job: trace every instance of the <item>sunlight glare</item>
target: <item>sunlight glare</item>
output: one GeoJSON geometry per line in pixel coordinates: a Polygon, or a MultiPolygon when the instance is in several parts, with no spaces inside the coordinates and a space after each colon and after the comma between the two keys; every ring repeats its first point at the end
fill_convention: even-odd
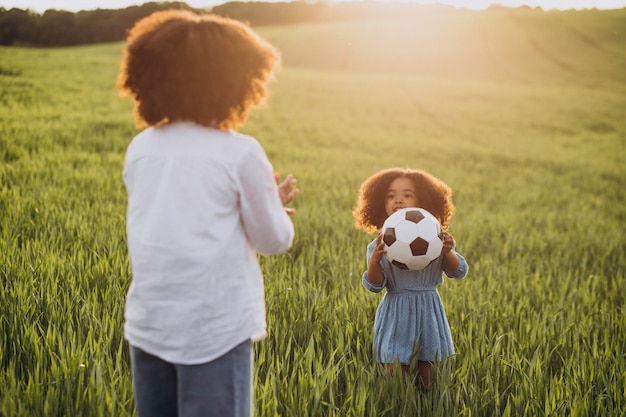
{"type": "Polygon", "coordinates": [[[578,1],[564,0],[403,0],[407,2],[415,2],[421,4],[445,4],[460,8],[475,10],[482,10],[488,8],[493,5],[499,5],[507,7],[514,7],[527,6],[532,8],[539,7],[545,10],[558,9],[564,10],[571,9],[590,9],[594,8],[611,9],[619,9],[625,7],[624,0],[605,0],[601,1],[595,0],[582,0],[578,1]]]}

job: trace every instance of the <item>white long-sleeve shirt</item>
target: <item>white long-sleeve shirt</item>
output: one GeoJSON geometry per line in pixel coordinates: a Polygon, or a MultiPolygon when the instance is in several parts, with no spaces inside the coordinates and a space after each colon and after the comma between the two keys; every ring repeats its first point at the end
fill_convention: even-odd
{"type": "Polygon", "coordinates": [[[134,138],[127,150],[123,175],[128,194],[127,232],[132,278],[126,301],[125,320],[125,336],[130,344],[172,363],[185,364],[205,363],[221,356],[246,339],[258,340],[266,337],[266,324],[263,279],[256,254],[273,255],[286,251],[292,244],[294,233],[293,225],[281,202],[271,166],[260,144],[253,137],[203,127],[190,123],[176,123],[144,130],[134,138]]]}

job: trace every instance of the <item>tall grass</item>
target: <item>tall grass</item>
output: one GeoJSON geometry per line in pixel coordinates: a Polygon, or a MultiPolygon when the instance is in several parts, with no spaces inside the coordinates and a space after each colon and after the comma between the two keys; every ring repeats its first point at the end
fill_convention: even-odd
{"type": "MultiPolygon", "coordinates": [[[[469,74],[454,65],[447,71],[402,71],[377,61],[368,68],[357,53],[359,68],[342,68],[340,62],[320,68],[300,56],[293,39],[315,38],[369,37],[370,23],[353,24],[347,32],[342,24],[261,29],[282,49],[286,64],[273,87],[269,108],[254,113],[244,130],[261,140],[278,172],[296,174],[302,192],[294,204],[297,235],[293,249],[281,256],[263,259],[270,337],[255,346],[255,403],[257,416],[617,416],[626,414],[625,225],[626,85],[615,63],[624,62],[625,53],[604,30],[611,20],[623,21],[622,11],[605,14],[582,14],[571,17],[588,22],[577,29],[602,47],[559,56],[576,71],[565,69],[536,51],[519,59],[526,72],[510,72],[515,62],[484,72],[475,61],[469,74]],[[425,394],[398,377],[389,378],[372,359],[373,318],[380,296],[368,293],[360,285],[369,235],[354,229],[351,213],[359,183],[376,170],[396,165],[427,169],[453,187],[457,211],[450,228],[471,267],[467,280],[447,282],[440,288],[458,354],[437,366],[435,386],[425,394]]],[[[118,99],[114,86],[122,44],[51,50],[0,48],[0,416],[134,416],[127,346],[122,334],[123,305],[130,278],[124,232],[125,196],[121,175],[124,150],[134,133],[131,102],[118,99]]],[[[578,41],[563,34],[561,25],[549,33],[546,18],[572,26],[567,13],[517,17],[567,46],[578,41]]],[[[513,50],[534,45],[514,31],[503,31],[513,50]]],[[[317,52],[319,64],[330,50],[326,44],[317,52]]],[[[480,30],[495,30],[497,18],[480,30]]]]}

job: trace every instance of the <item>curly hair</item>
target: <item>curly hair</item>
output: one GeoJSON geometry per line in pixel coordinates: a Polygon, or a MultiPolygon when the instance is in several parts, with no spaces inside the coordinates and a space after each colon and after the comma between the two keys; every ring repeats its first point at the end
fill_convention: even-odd
{"type": "Polygon", "coordinates": [[[397,168],[390,168],[377,172],[368,178],[361,184],[356,206],[353,210],[353,215],[355,219],[355,227],[362,229],[369,233],[375,232],[381,229],[383,224],[387,217],[385,209],[385,197],[392,182],[399,177],[406,177],[414,182],[420,206],[434,215],[438,220],[444,230],[448,230],[448,225],[454,211],[454,206],[452,200],[452,190],[444,182],[424,171],[420,170],[397,168]]]}
{"type": "Polygon", "coordinates": [[[254,32],[250,27],[236,20],[209,14],[198,14],[182,10],[167,10],[154,13],[138,21],[129,32],[117,81],[118,91],[123,95],[130,95],[135,101],[135,119],[137,126],[155,126],[170,122],[189,121],[200,125],[224,130],[235,129],[246,121],[251,109],[265,104],[268,96],[267,84],[281,65],[280,54],[277,49],[254,32]]]}

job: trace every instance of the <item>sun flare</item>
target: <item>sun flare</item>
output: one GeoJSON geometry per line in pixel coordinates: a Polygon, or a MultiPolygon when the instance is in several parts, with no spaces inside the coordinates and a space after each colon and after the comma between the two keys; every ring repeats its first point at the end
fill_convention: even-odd
{"type": "Polygon", "coordinates": [[[603,9],[617,9],[626,7],[626,1],[622,0],[582,0],[578,1],[566,0],[413,0],[408,2],[418,3],[426,5],[439,3],[453,6],[459,8],[478,10],[486,9],[493,5],[499,5],[509,7],[515,7],[526,6],[534,8],[539,7],[545,10],[558,9],[562,10],[573,9],[590,9],[594,8],[603,9]]]}

